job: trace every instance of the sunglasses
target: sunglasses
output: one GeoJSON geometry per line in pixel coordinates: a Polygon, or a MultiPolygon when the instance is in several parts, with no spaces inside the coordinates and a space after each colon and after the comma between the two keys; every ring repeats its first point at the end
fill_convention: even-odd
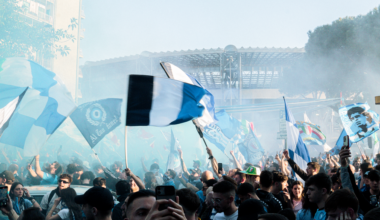
{"type": "Polygon", "coordinates": [[[61,182],[65,184],[68,184],[69,182],[62,180],[57,181],[60,183],[61,183],[61,182]]]}

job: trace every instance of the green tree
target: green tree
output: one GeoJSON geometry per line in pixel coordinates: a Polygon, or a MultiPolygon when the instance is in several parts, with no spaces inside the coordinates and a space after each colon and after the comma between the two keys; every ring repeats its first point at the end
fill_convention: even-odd
{"type": "Polygon", "coordinates": [[[342,91],[344,97],[350,97],[355,100],[362,101],[363,96],[372,101],[374,92],[380,79],[380,15],[379,8],[376,8],[365,16],[340,18],[331,24],[318,27],[313,31],[308,32],[309,39],[305,47],[306,52],[303,58],[298,61],[294,66],[284,71],[280,91],[288,95],[299,95],[314,94],[314,98],[318,98],[318,94],[325,93],[328,98],[337,98],[342,91]]]}
{"type": "Polygon", "coordinates": [[[47,59],[55,57],[58,54],[65,57],[71,49],[65,45],[58,45],[59,42],[70,41],[74,42],[76,38],[68,32],[77,28],[77,19],[73,18],[71,19],[71,23],[66,30],[59,29],[55,30],[51,25],[35,21],[31,25],[26,17],[26,14],[28,10],[24,4],[23,6],[23,1],[13,0],[0,0],[0,58],[13,57],[18,56],[27,57],[33,60],[37,60],[42,58],[47,59]]]}

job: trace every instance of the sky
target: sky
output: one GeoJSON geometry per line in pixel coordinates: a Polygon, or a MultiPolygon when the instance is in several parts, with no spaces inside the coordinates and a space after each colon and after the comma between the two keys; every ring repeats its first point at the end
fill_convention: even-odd
{"type": "Polygon", "coordinates": [[[363,1],[343,0],[320,0],[316,1],[294,0],[268,0],[264,1],[254,0],[186,0],[109,0],[105,1],[97,0],[83,0],[83,7],[86,16],[81,25],[85,30],[85,37],[80,44],[84,57],[79,61],[82,65],[87,61],[95,61],[139,54],[144,51],[155,52],[221,48],[233,43],[237,48],[244,47],[304,47],[308,39],[307,32],[313,30],[320,25],[330,24],[341,17],[364,15],[380,5],[380,1],[367,0],[363,1]]]}

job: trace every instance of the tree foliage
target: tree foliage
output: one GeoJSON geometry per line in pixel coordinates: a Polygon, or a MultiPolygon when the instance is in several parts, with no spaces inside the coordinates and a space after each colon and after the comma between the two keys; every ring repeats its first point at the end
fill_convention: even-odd
{"type": "Polygon", "coordinates": [[[280,91],[290,96],[311,94],[320,94],[324,92],[328,98],[339,97],[341,91],[344,97],[356,97],[360,94],[367,96],[371,94],[369,98],[373,99],[373,94],[380,80],[380,7],[363,16],[340,18],[331,24],[318,27],[313,31],[308,32],[309,39],[305,47],[306,52],[303,58],[298,61],[294,66],[284,71],[281,88],[280,91]]]}
{"type": "Polygon", "coordinates": [[[77,28],[77,19],[73,18],[71,19],[71,23],[66,30],[59,29],[55,30],[51,25],[36,21],[31,24],[26,16],[28,9],[22,5],[23,1],[13,0],[0,0],[0,57],[13,57],[18,56],[27,57],[33,60],[37,57],[44,58],[52,58],[59,54],[65,57],[71,49],[65,45],[59,44],[68,41],[74,42],[76,40],[75,36],[68,32],[77,28]]]}

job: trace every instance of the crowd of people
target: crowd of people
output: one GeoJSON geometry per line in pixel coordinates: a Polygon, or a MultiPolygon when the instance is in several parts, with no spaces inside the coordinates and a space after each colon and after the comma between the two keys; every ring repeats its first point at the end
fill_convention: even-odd
{"type": "Polygon", "coordinates": [[[307,165],[306,170],[302,170],[291,158],[287,150],[274,156],[264,156],[262,160],[256,164],[241,164],[231,151],[231,164],[224,164],[221,170],[210,148],[207,148],[208,165],[202,165],[201,160],[194,160],[191,169],[187,168],[183,158],[183,153],[179,149],[180,165],[179,170],[172,169],[162,170],[158,162],[153,162],[148,170],[142,159],[142,168],[144,172],[137,175],[129,168],[123,169],[123,163],[116,161],[108,169],[98,162],[90,166],[77,158],[72,158],[68,164],[57,162],[40,164],[40,158],[37,154],[34,162],[23,168],[17,164],[0,164],[0,185],[7,187],[6,205],[1,206],[0,219],[21,220],[57,219],[70,220],[91,219],[134,220],[144,219],[231,220],[273,220],[321,220],[325,219],[348,220],[367,220],[380,219],[379,197],[380,193],[380,153],[371,159],[363,155],[354,158],[348,148],[343,148],[338,155],[314,158],[307,165]],[[175,199],[157,199],[155,189],[159,186],[171,186],[175,188],[175,199]],[[57,187],[39,199],[33,197],[27,188],[35,185],[57,187]],[[82,195],[77,195],[76,188],[85,186],[88,190],[82,195]]]}

